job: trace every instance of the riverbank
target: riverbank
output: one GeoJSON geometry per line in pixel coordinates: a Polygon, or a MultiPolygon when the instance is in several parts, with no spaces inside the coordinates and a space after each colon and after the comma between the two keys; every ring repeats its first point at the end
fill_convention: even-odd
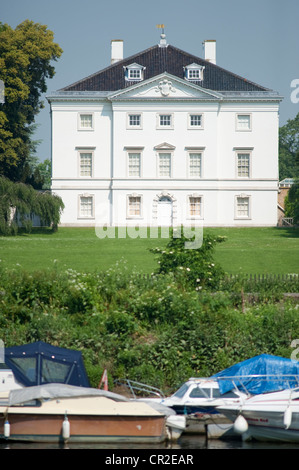
{"type": "MultiPolygon", "coordinates": [[[[295,351],[291,343],[299,337],[298,303],[291,297],[282,301],[285,287],[279,283],[260,285],[260,297],[252,302],[247,302],[242,284],[238,281],[230,287],[226,282],[220,291],[214,292],[204,289],[196,290],[183,284],[171,274],[153,275],[150,280],[127,268],[124,262],[103,273],[79,273],[73,270],[61,271],[28,272],[23,270],[0,270],[0,300],[1,304],[0,335],[6,347],[35,342],[40,340],[53,345],[82,351],[83,358],[91,386],[98,387],[104,368],[108,370],[109,390],[113,389],[115,379],[126,378],[161,388],[166,395],[176,389],[191,376],[209,376],[242,360],[264,353],[288,357],[295,351]]],[[[297,277],[293,289],[299,293],[297,277]]]]}

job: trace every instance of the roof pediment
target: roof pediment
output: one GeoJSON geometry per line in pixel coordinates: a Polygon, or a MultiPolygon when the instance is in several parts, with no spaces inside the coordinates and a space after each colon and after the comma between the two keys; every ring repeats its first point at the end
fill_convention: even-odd
{"type": "Polygon", "coordinates": [[[190,99],[214,101],[221,99],[221,94],[214,91],[205,89],[198,85],[191,83],[165,72],[164,73],[150,79],[143,81],[121,90],[111,93],[108,97],[111,101],[126,100],[179,100],[190,99]]]}

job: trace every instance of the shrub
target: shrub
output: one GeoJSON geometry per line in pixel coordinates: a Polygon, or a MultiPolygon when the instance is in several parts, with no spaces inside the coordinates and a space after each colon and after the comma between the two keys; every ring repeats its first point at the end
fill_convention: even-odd
{"type": "Polygon", "coordinates": [[[226,238],[222,237],[214,237],[207,235],[203,238],[201,246],[194,248],[188,248],[187,243],[193,239],[188,238],[184,235],[177,237],[172,230],[169,242],[164,250],[158,248],[150,250],[160,256],[158,262],[159,266],[158,273],[162,274],[173,273],[177,281],[186,286],[191,286],[197,290],[206,289],[215,289],[219,287],[220,281],[224,273],[220,265],[214,261],[214,249],[217,243],[223,242],[226,238]]]}

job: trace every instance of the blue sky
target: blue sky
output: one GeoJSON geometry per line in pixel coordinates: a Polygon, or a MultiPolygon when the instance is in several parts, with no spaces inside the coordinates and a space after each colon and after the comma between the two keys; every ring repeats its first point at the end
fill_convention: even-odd
{"type": "MultiPolygon", "coordinates": [[[[48,93],[63,87],[102,69],[110,64],[110,44],[112,39],[124,39],[124,58],[159,43],[160,32],[155,26],[160,23],[164,23],[167,42],[181,49],[200,57],[204,57],[202,44],[205,39],[217,39],[217,65],[229,70],[261,85],[279,92],[284,98],[280,110],[280,125],[284,125],[288,119],[293,119],[299,111],[299,103],[291,102],[291,82],[299,77],[299,34],[298,30],[299,0],[251,0],[247,2],[239,0],[152,0],[147,2],[140,0],[8,0],[0,0],[0,20],[14,28],[26,19],[46,25],[54,32],[55,40],[65,52],[55,64],[56,76],[48,82],[48,93]]],[[[38,127],[35,138],[43,140],[37,149],[40,160],[50,157],[50,128],[49,105],[45,99],[45,109],[41,111],[36,120],[38,127]]]]}

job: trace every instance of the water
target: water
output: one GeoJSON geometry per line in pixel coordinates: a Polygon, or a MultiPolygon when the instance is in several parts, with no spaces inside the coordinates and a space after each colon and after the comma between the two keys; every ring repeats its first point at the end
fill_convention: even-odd
{"type": "Polygon", "coordinates": [[[240,439],[228,439],[224,440],[216,439],[210,439],[207,441],[203,435],[183,435],[176,443],[168,444],[164,443],[151,445],[129,443],[109,444],[101,443],[103,444],[73,443],[63,444],[41,443],[3,442],[5,441],[0,442],[0,450],[5,449],[18,450],[22,449],[33,450],[56,450],[60,449],[89,450],[93,449],[99,451],[103,454],[106,450],[108,456],[113,452],[117,455],[118,450],[121,456],[123,451],[134,450],[133,455],[144,452],[148,453],[153,450],[164,453],[177,454],[181,451],[196,451],[196,453],[200,450],[238,450],[242,449],[247,450],[258,450],[262,449],[275,450],[299,449],[299,443],[267,442],[250,441],[244,442],[240,439]]]}

